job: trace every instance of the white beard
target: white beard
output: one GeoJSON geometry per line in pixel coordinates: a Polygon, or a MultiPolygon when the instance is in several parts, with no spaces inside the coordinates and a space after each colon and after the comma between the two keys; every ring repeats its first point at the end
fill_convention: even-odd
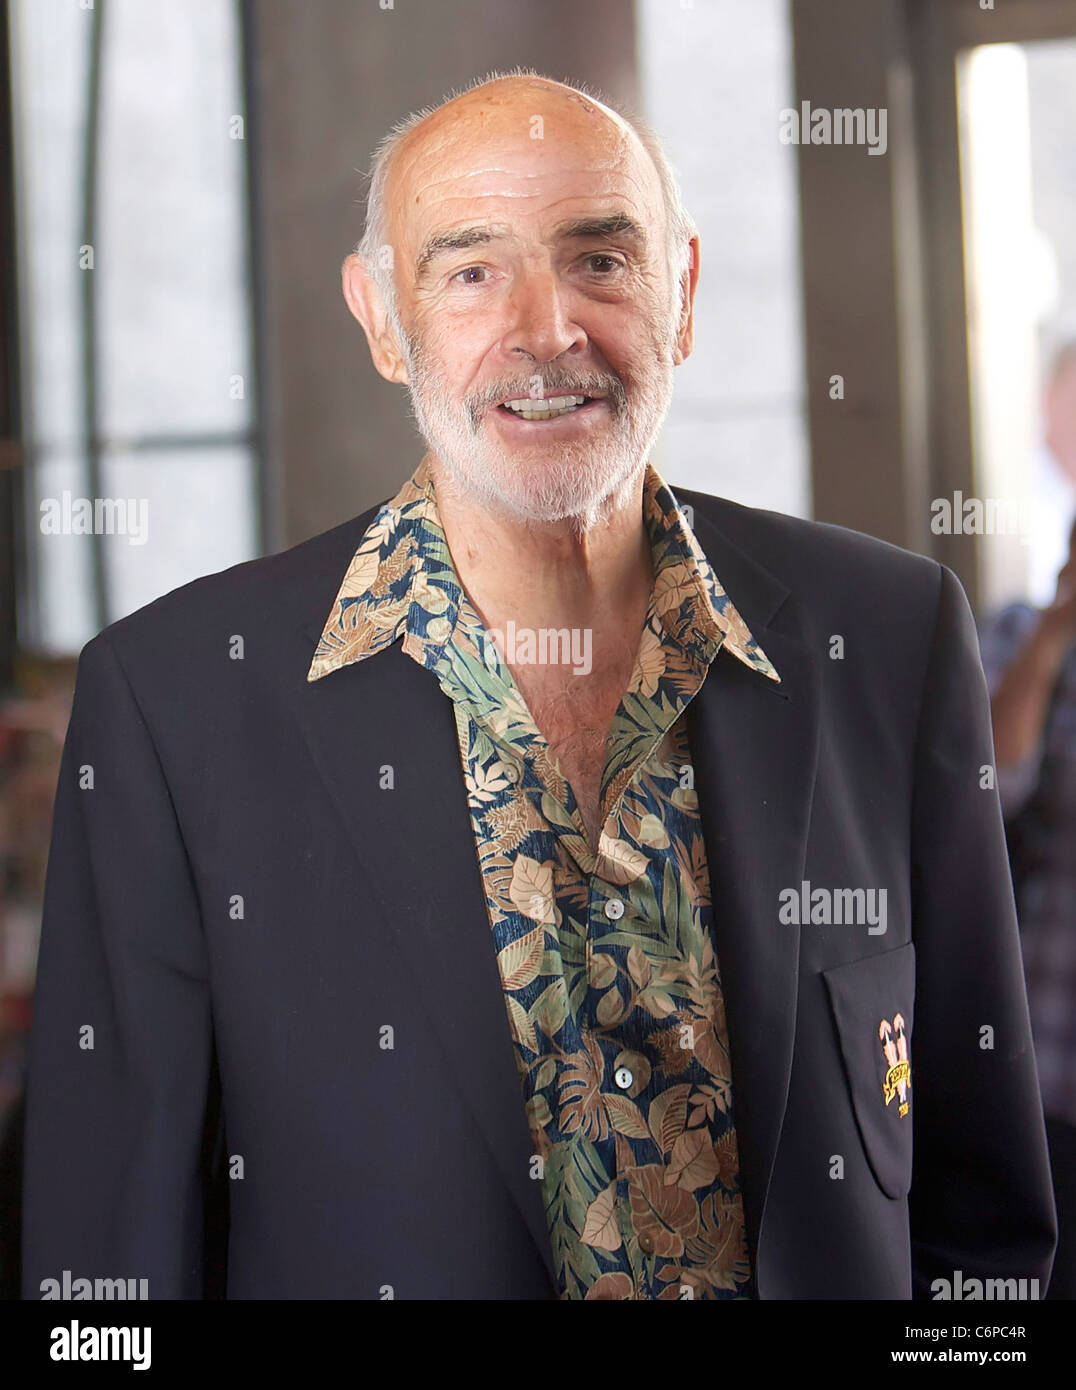
{"type": "Polygon", "coordinates": [[[670,356],[672,335],[665,346],[654,341],[654,355],[629,403],[622,381],[610,373],[573,369],[569,366],[535,367],[530,377],[494,383],[486,392],[453,405],[450,385],[427,362],[414,341],[401,332],[397,322],[408,370],[412,410],[421,435],[463,494],[487,510],[530,524],[573,520],[581,528],[588,528],[632,496],[671,402],[674,367],[670,356]],[[545,393],[603,395],[611,417],[597,433],[552,446],[541,441],[520,445],[514,456],[492,439],[483,421],[485,411],[506,396],[528,394],[535,378],[540,378],[545,393]]]}

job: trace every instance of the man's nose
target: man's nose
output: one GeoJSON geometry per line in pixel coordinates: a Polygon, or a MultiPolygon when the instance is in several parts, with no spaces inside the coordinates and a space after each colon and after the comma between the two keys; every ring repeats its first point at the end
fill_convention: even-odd
{"type": "Polygon", "coordinates": [[[538,361],[551,361],[573,348],[584,346],[587,340],[584,330],[569,316],[569,296],[552,268],[528,271],[514,284],[509,301],[510,326],[504,336],[503,345],[507,353],[524,352],[538,361]]]}

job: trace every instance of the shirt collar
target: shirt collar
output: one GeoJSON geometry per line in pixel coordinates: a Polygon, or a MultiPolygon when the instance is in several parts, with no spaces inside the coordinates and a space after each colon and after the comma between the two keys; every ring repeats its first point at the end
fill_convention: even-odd
{"type": "MultiPolygon", "coordinates": [[[[430,653],[449,643],[465,599],[440,524],[431,472],[425,457],[394,498],[382,506],[356,548],[328,615],[306,677],[312,682],[350,663],[368,658],[403,637],[403,650],[428,665],[430,653]]],[[[644,517],[652,548],[654,579],[651,607],[659,616],[667,638],[684,646],[697,658],[709,662],[722,646],[747,666],[779,684],[779,676],[722,587],[667,484],[649,463],[644,478],[644,517]]]]}

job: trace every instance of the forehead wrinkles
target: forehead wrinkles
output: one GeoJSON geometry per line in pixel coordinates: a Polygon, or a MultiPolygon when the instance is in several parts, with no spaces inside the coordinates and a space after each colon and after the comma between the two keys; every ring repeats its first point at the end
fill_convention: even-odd
{"type": "Polygon", "coordinates": [[[467,180],[445,179],[423,190],[413,208],[411,231],[416,243],[436,227],[449,226],[456,222],[489,222],[509,233],[513,223],[526,223],[529,228],[544,228],[595,211],[622,211],[644,224],[651,223],[654,215],[637,184],[618,178],[602,178],[594,171],[581,171],[587,175],[576,188],[565,188],[562,177],[538,175],[499,178],[501,171],[493,170],[472,187],[467,180]]]}
{"type": "Polygon", "coordinates": [[[629,129],[598,113],[583,120],[575,113],[559,124],[546,116],[545,139],[530,140],[530,117],[521,110],[508,120],[502,110],[490,121],[481,110],[470,128],[438,122],[430,131],[420,126],[401,147],[390,171],[387,201],[395,226],[393,239],[410,240],[436,208],[466,216],[462,208],[452,209],[451,205],[482,199],[538,200],[559,181],[582,175],[607,176],[608,188],[580,190],[578,195],[565,193],[565,199],[597,192],[634,199],[636,213],[653,220],[664,217],[660,181],[646,150],[629,129]]]}

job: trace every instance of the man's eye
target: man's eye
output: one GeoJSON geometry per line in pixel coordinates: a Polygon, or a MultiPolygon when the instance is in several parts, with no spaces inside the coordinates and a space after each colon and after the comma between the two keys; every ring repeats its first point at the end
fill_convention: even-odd
{"type": "Polygon", "coordinates": [[[598,274],[606,276],[624,267],[619,258],[606,253],[593,253],[585,258],[587,262],[591,263],[594,270],[593,262],[605,262],[607,267],[598,269],[598,274]]]}
{"type": "MultiPolygon", "coordinates": [[[[461,277],[473,275],[486,275],[485,267],[473,266],[462,269],[451,278],[458,281],[461,277]]],[[[472,284],[482,283],[482,280],[473,279],[462,282],[472,284]]]]}

